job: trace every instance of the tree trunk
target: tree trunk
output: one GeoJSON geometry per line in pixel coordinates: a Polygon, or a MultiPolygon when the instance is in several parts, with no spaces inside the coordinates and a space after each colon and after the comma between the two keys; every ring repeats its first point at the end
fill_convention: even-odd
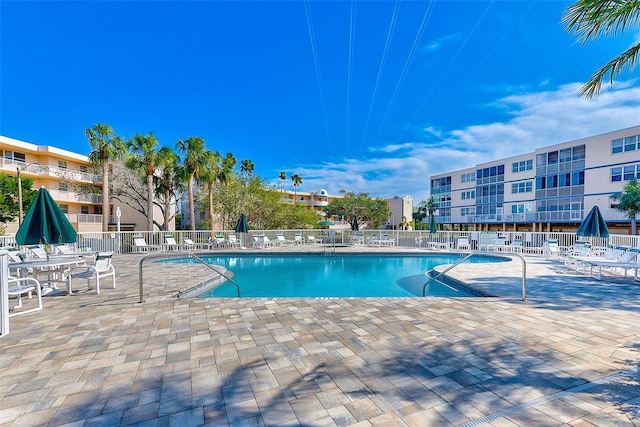
{"type": "Polygon", "coordinates": [[[635,216],[635,214],[631,221],[631,234],[635,236],[637,233],[637,224],[635,216]]]}
{"type": "Polygon", "coordinates": [[[147,227],[148,231],[153,231],[153,221],[154,217],[153,206],[153,198],[154,194],[153,189],[153,175],[149,175],[151,176],[147,176],[147,199],[148,197],[147,204],[147,227]]]}
{"type": "Polygon", "coordinates": [[[102,205],[102,226],[103,232],[108,232],[109,216],[109,188],[108,165],[108,161],[105,159],[103,159],[102,167],[103,171],[103,189],[102,193],[103,198],[102,205]]]}
{"type": "Polygon", "coordinates": [[[190,230],[194,231],[196,230],[195,217],[195,208],[194,203],[193,186],[194,174],[191,174],[189,178],[188,189],[188,201],[190,212],[190,230]]]}

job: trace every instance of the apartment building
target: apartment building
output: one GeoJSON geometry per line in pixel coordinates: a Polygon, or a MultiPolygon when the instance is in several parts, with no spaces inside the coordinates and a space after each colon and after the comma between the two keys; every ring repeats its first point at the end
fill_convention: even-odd
{"type": "Polygon", "coordinates": [[[445,227],[456,230],[539,231],[575,231],[586,214],[596,205],[600,208],[610,228],[622,233],[630,231],[630,221],[626,214],[616,209],[616,203],[610,196],[621,191],[626,183],[633,178],[640,179],[640,125],[595,136],[539,148],[532,152],[475,165],[468,168],[430,176],[430,189],[438,204],[437,221],[445,227]]]}
{"type": "MultiPolygon", "coordinates": [[[[91,165],[87,156],[51,146],[37,145],[0,135],[0,173],[11,176],[20,174],[21,178],[32,178],[34,182],[32,188],[36,190],[44,186],[59,205],[77,232],[102,232],[102,194],[77,191],[71,183],[101,188],[101,177],[91,172],[91,165]]],[[[117,208],[121,209],[121,230],[146,230],[146,217],[123,203],[111,203],[109,214],[110,229],[116,230],[118,220],[116,216],[117,208]]],[[[18,228],[18,222],[6,223],[7,233],[15,233],[18,228]]],[[[24,206],[25,213],[29,206],[24,206]]]]}
{"type": "Polygon", "coordinates": [[[390,216],[382,226],[389,229],[402,229],[413,220],[413,199],[409,196],[400,196],[396,195],[386,199],[390,212],[390,216]]]}

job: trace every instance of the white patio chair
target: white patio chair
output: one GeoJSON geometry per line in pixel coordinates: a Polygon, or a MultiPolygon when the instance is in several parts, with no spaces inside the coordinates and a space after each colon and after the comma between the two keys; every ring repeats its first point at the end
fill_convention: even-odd
{"type": "Polygon", "coordinates": [[[42,310],[42,302],[41,285],[34,277],[23,277],[19,278],[13,277],[8,277],[8,297],[17,299],[17,304],[10,308],[9,317],[30,313],[35,311],[42,310]],[[30,299],[35,291],[37,298],[37,307],[17,312],[13,310],[23,308],[22,297],[26,294],[30,299]]]}
{"type": "Polygon", "coordinates": [[[316,243],[320,244],[323,242],[322,238],[316,238],[315,236],[311,235],[307,235],[306,239],[307,239],[308,242],[312,244],[316,243]]]}
{"type": "Polygon", "coordinates": [[[116,289],[115,270],[112,264],[112,260],[113,252],[99,252],[96,256],[93,264],[76,267],[71,268],[68,274],[68,280],[67,284],[68,290],[68,294],[72,295],[72,280],[76,278],[87,279],[87,288],[90,289],[91,279],[95,279],[96,285],[96,294],[100,294],[100,279],[111,277],[112,283],[112,287],[116,289]]]}

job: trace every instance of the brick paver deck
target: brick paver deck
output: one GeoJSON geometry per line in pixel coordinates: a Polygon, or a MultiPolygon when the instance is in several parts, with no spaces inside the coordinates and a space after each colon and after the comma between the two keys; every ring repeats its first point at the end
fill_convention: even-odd
{"type": "MultiPolygon", "coordinates": [[[[640,425],[640,392],[638,366],[640,358],[640,284],[632,279],[606,277],[600,282],[564,268],[559,262],[528,258],[527,301],[521,301],[521,263],[463,264],[449,274],[496,297],[451,299],[431,298],[242,299],[176,299],[175,294],[212,273],[205,268],[193,265],[149,266],[145,268],[145,303],[138,303],[138,266],[142,255],[115,255],[118,289],[104,285],[100,295],[82,290],[78,295],[44,297],[44,311],[12,318],[10,334],[0,338],[0,424],[10,426],[166,425],[185,426],[211,425],[400,426],[491,425],[495,426],[570,425],[579,426],[640,425]]],[[[321,251],[321,245],[304,245],[286,250],[321,251]]]]}

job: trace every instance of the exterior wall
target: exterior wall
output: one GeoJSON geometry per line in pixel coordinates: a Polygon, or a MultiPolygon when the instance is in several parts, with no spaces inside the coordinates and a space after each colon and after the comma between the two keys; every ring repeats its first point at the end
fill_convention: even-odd
{"type": "Polygon", "coordinates": [[[438,217],[440,223],[479,229],[566,231],[574,230],[593,206],[598,205],[607,220],[614,229],[628,229],[629,218],[615,208],[611,195],[621,191],[632,175],[640,180],[640,125],[578,140],[542,147],[531,152],[474,166],[474,167],[431,176],[432,195],[437,197],[448,194],[439,184],[445,177],[451,177],[450,199],[439,207],[445,214],[438,217]],[[479,182],[480,171],[504,164],[504,192],[502,201],[497,198],[494,209],[493,203],[485,204],[481,202],[483,182],[479,182]],[[473,171],[477,173],[475,183],[461,183],[461,177],[473,171]],[[473,187],[476,191],[474,204],[461,196],[468,193],[473,187]],[[473,204],[477,210],[474,215],[463,215],[463,209],[469,210],[473,204]]]}
{"type": "Polygon", "coordinates": [[[395,229],[402,229],[400,225],[404,218],[408,222],[412,221],[413,215],[413,199],[409,196],[394,196],[391,198],[386,199],[390,210],[390,216],[387,220],[386,228],[395,229]]]}

